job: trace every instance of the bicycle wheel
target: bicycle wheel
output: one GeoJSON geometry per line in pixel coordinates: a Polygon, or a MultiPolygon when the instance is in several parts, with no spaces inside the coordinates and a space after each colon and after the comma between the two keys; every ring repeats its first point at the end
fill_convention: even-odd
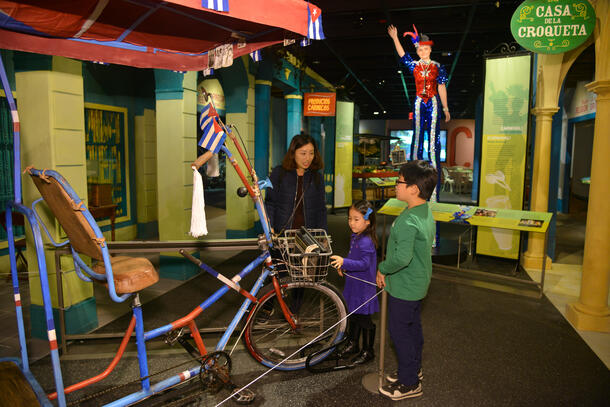
{"type": "MultiPolygon", "coordinates": [[[[326,283],[294,282],[288,279],[280,281],[284,301],[297,320],[297,327],[294,331],[285,319],[272,284],[262,291],[259,304],[252,310],[244,336],[247,348],[254,358],[267,367],[273,367],[287,357],[292,356],[276,368],[280,370],[294,370],[303,368],[308,355],[336,343],[342,339],[346,328],[346,307],[341,294],[331,285],[326,283]],[[300,349],[314,340],[306,349],[300,349]]],[[[330,349],[315,358],[310,364],[314,364],[322,360],[334,350],[330,349]]]]}

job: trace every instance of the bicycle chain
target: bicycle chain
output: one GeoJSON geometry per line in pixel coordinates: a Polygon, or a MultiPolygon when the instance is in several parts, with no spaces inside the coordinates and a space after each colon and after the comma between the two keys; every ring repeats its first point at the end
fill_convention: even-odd
{"type": "MultiPolygon", "coordinates": [[[[117,390],[130,385],[134,384],[139,383],[143,380],[148,379],[171,370],[186,364],[193,363],[193,361],[189,360],[160,371],[149,375],[143,378],[139,378],[130,382],[111,387],[107,389],[97,392],[74,401],[67,404],[67,406],[72,406],[77,405],[85,401],[97,398],[112,391],[117,390]]],[[[176,384],[176,385],[169,387],[166,390],[170,389],[180,384],[186,383],[194,378],[195,376],[187,380],[176,384]]],[[[195,359],[201,364],[201,362],[206,356],[201,357],[195,359]]]]}

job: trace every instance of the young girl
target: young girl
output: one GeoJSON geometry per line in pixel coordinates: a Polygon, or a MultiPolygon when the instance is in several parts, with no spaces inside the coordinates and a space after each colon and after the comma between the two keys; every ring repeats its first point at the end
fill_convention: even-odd
{"type": "MultiPolygon", "coordinates": [[[[350,249],[347,257],[331,256],[332,266],[336,268],[341,276],[346,272],[347,276],[343,293],[350,313],[374,296],[377,290],[374,284],[376,280],[377,261],[376,248],[375,214],[371,203],[364,200],[356,201],[349,209],[348,216],[348,224],[353,233],[351,237],[350,249]],[[372,283],[368,285],[365,281],[372,283]]],[[[346,345],[339,353],[340,357],[361,352],[350,362],[354,365],[362,364],[374,359],[375,324],[372,322],[371,315],[379,310],[377,297],[361,308],[348,319],[348,340],[346,345]],[[362,338],[362,347],[360,351],[359,344],[360,335],[362,338]]]]}

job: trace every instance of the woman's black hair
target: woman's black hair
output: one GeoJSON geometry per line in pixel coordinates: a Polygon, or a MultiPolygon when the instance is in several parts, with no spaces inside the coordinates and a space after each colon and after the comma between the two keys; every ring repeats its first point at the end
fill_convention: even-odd
{"type": "Polygon", "coordinates": [[[283,159],[282,166],[285,170],[292,170],[296,169],[295,152],[298,149],[308,144],[312,144],[314,148],[314,158],[309,168],[314,171],[316,171],[323,168],[324,164],[315,140],[309,135],[301,133],[293,137],[289,146],[288,150],[283,159]]]}
{"type": "Polygon", "coordinates": [[[358,200],[360,201],[353,202],[350,208],[356,210],[361,213],[365,220],[369,220],[369,224],[365,230],[361,233],[369,235],[376,248],[377,247],[376,220],[376,216],[374,208],[371,202],[364,200],[358,200]]]}

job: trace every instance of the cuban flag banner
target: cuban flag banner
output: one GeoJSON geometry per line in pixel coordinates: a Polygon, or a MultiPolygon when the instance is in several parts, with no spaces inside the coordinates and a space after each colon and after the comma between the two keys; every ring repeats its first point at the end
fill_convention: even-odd
{"type": "Polygon", "coordinates": [[[203,133],[198,145],[216,154],[220,150],[227,136],[218,123],[218,115],[210,102],[208,105],[204,107],[200,115],[199,123],[203,133]]]}
{"type": "Polygon", "coordinates": [[[321,10],[313,4],[308,3],[308,38],[318,40],[326,39],[323,32],[321,10]]]}
{"type": "Polygon", "coordinates": [[[202,7],[218,11],[224,12],[228,12],[229,10],[229,0],[202,0],[202,7]]]}
{"type": "Polygon", "coordinates": [[[254,62],[258,62],[262,60],[261,50],[257,50],[255,51],[254,51],[249,54],[252,59],[254,62]]]}
{"type": "Polygon", "coordinates": [[[300,42],[299,44],[301,47],[305,47],[310,45],[311,44],[311,40],[308,38],[303,38],[300,42]]]}

